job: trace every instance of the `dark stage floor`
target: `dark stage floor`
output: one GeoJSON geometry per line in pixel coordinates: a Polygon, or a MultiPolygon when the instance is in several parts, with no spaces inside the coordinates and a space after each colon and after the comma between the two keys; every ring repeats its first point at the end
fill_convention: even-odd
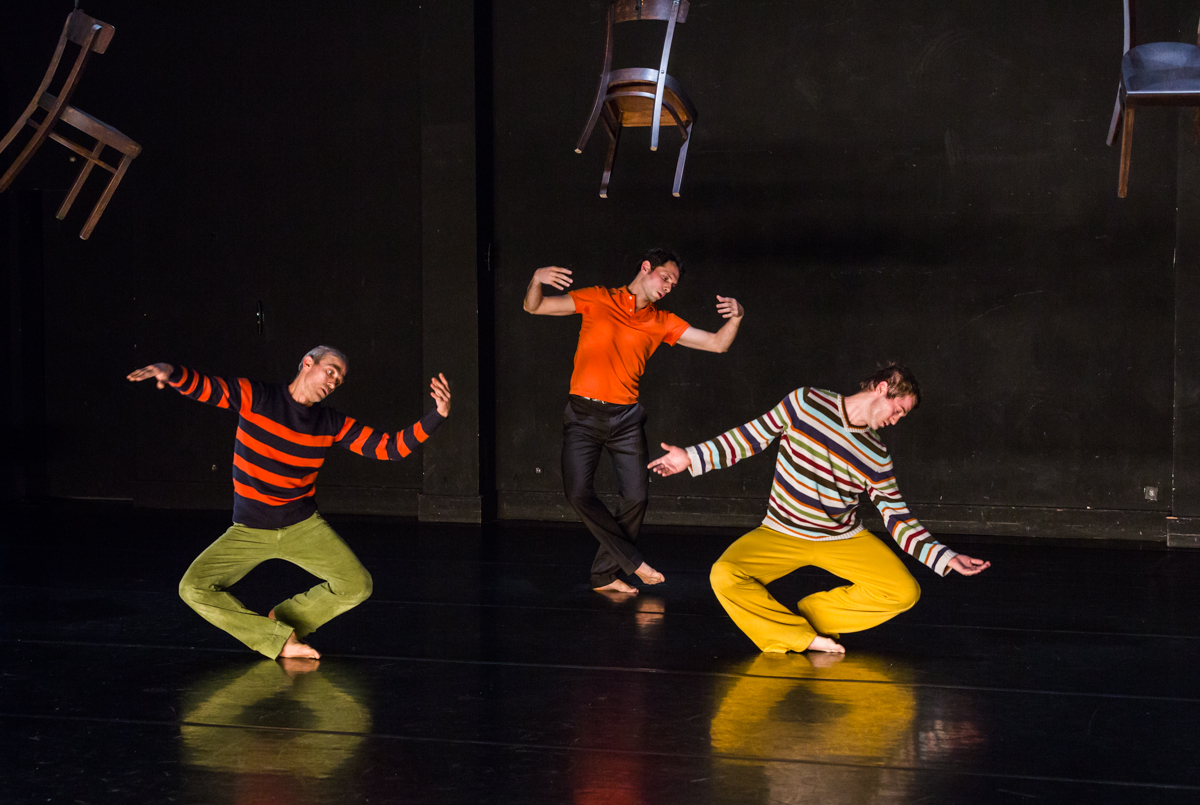
{"type": "MultiPolygon", "coordinates": [[[[578,526],[447,527],[330,516],[375,577],[375,597],[312,636],[325,657],[314,672],[292,676],[197,618],[175,594],[176,583],[193,557],[224,529],[227,514],[144,511],[101,504],[19,508],[1,547],[0,803],[616,803],[1194,803],[1200,800],[1200,552],[947,541],[995,564],[979,578],[941,578],[914,564],[924,594],[916,609],[873,631],[845,637],[847,657],[760,655],[726,617],[707,586],[707,569],[735,533],[648,532],[645,551],[669,581],[631,601],[615,603],[587,589],[592,542],[578,526]]],[[[278,562],[263,565],[234,589],[249,606],[264,609],[310,582],[306,573],[278,562]]],[[[834,580],[816,570],[796,574],[773,589],[787,603],[834,580]]]]}

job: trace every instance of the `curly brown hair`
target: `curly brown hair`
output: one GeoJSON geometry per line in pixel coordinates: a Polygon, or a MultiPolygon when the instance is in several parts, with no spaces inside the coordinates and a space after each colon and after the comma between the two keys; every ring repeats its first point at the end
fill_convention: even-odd
{"type": "Polygon", "coordinates": [[[905,397],[912,397],[914,401],[913,408],[919,407],[921,396],[918,382],[912,371],[906,366],[893,362],[888,362],[858,384],[861,390],[869,391],[874,389],[879,383],[887,383],[888,387],[887,398],[905,397]]]}

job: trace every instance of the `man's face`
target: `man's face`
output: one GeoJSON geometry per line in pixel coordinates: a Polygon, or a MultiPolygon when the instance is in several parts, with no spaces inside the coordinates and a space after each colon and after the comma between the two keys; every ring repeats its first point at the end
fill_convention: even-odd
{"type": "Polygon", "coordinates": [[[347,370],[343,362],[335,356],[328,354],[321,358],[319,362],[313,363],[311,357],[305,358],[301,381],[302,386],[309,392],[308,398],[317,401],[325,399],[344,382],[347,370]]]}
{"type": "Polygon", "coordinates": [[[679,283],[680,271],[675,261],[668,261],[659,267],[649,268],[649,261],[644,261],[642,268],[643,272],[646,272],[645,287],[651,302],[658,301],[667,295],[679,283]]]}
{"type": "Polygon", "coordinates": [[[880,383],[872,391],[872,404],[868,412],[868,426],[875,430],[895,424],[912,410],[916,401],[912,396],[892,397],[887,397],[888,383],[880,383]]]}

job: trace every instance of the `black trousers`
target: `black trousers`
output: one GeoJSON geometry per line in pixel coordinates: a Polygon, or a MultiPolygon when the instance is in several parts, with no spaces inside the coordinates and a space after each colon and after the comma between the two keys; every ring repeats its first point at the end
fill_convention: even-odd
{"type": "Polygon", "coordinates": [[[644,427],[648,415],[640,404],[618,405],[570,395],[564,414],[562,471],[566,496],[571,506],[600,543],[591,571],[592,587],[602,587],[614,581],[622,573],[631,574],[645,561],[635,546],[647,506],[649,478],[647,467],[649,456],[644,427]],[[604,449],[609,453],[618,484],[619,504],[616,512],[610,512],[597,496],[594,489],[594,476],[604,449]]]}

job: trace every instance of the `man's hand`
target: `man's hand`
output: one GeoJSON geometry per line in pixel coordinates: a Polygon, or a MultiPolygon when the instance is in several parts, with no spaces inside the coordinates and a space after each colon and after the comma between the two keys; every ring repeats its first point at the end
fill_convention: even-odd
{"type": "Polygon", "coordinates": [[[718,312],[726,319],[741,319],[744,315],[744,310],[735,298],[716,296],[718,301],[717,308],[718,312]]]}
{"type": "Polygon", "coordinates": [[[429,393],[437,407],[437,412],[444,417],[450,416],[450,382],[443,373],[438,372],[438,376],[429,378],[429,388],[434,389],[429,393]]]}
{"type": "Polygon", "coordinates": [[[550,285],[560,290],[564,290],[570,286],[573,281],[570,276],[572,272],[568,269],[556,266],[547,266],[539,269],[535,271],[533,279],[542,284],[550,285]]]}
{"type": "Polygon", "coordinates": [[[576,312],[574,300],[569,294],[565,295],[546,297],[543,293],[543,285],[550,285],[559,290],[565,290],[572,284],[571,273],[569,269],[556,266],[548,266],[536,270],[527,287],[522,307],[526,312],[537,315],[566,316],[576,312]]]}
{"type": "Polygon", "coordinates": [[[153,378],[157,381],[157,389],[163,389],[174,370],[173,365],[166,363],[156,363],[137,370],[127,375],[127,380],[134,382],[142,381],[153,378]]]}
{"type": "Polygon", "coordinates": [[[661,442],[660,447],[668,453],[648,464],[648,468],[664,477],[679,473],[690,468],[691,462],[685,449],[661,442]]]}
{"type": "Polygon", "coordinates": [[[990,562],[969,557],[963,554],[959,554],[951,559],[948,564],[954,570],[963,575],[969,576],[977,574],[990,567],[990,562]]]}

